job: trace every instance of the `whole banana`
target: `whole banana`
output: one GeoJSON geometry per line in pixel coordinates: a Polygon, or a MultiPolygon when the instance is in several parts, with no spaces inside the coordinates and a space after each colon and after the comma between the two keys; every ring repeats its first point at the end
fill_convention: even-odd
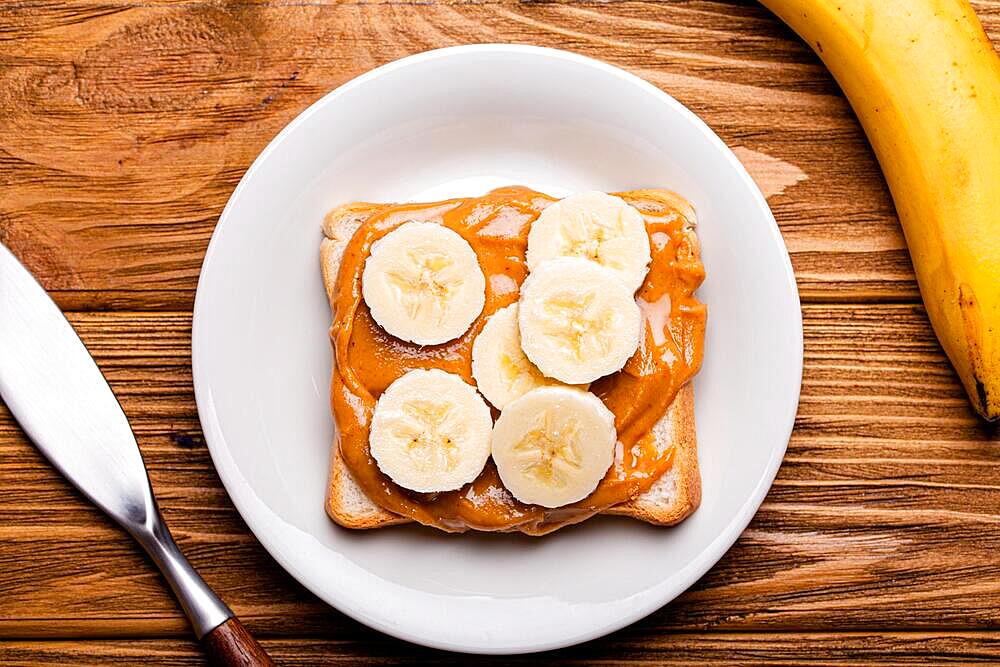
{"type": "Polygon", "coordinates": [[[763,4],[790,26],[815,50],[841,86],[867,134],[887,179],[903,228],[925,306],[938,337],[958,373],[976,410],[989,421],[1000,417],[1000,60],[967,0],[762,0],[763,4]]]}

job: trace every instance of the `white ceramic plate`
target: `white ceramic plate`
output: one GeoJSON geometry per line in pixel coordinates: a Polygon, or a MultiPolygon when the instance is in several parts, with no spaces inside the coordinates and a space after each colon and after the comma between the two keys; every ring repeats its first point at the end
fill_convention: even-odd
{"type": "Polygon", "coordinates": [[[424,645],[469,652],[517,653],[567,646],[619,629],[669,602],[706,572],[734,542],[760,505],[782,460],[796,410],[801,379],[802,335],[799,302],[789,259],[766,201],[734,155],[706,125],[669,95],[621,69],[565,52],[524,46],[482,45],[430,51],[380,67],[328,94],[297,117],[265,149],[244,176],[224,210],[205,259],[196,300],[193,336],[194,379],[200,416],[215,465],[235,505],[265,548],[301,583],[339,610],[381,631],[424,645]],[[694,201],[708,277],[698,295],[710,308],[704,365],[694,387],[704,500],[695,514],[677,528],[663,529],[626,519],[598,518],[543,538],[471,533],[458,536],[412,526],[365,532],[342,530],[324,515],[323,504],[333,427],[328,407],[330,315],[320,279],[318,253],[322,215],[336,205],[350,200],[403,201],[475,195],[508,183],[528,185],[557,196],[575,191],[670,187],[694,201]]]}

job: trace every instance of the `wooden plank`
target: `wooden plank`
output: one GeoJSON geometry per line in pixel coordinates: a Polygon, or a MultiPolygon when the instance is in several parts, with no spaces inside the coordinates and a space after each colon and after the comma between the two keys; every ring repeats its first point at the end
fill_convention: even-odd
{"type": "MultiPolygon", "coordinates": [[[[1000,658],[1000,632],[944,633],[925,632],[807,633],[682,633],[645,636],[625,631],[578,647],[538,655],[476,658],[475,664],[536,665],[540,659],[579,665],[789,664],[814,666],[879,665],[995,664],[1000,658]]],[[[159,665],[180,667],[206,664],[194,641],[178,639],[159,640],[97,641],[0,642],[0,662],[5,664],[66,666],[93,665],[129,665],[153,661],[159,665]]],[[[262,639],[264,646],[281,665],[354,665],[360,663],[387,665],[412,665],[415,661],[429,665],[468,665],[470,658],[416,647],[390,638],[362,633],[360,638],[292,640],[284,639],[262,639]]]]}
{"type": "MultiPolygon", "coordinates": [[[[792,256],[803,298],[812,301],[859,299],[914,300],[918,292],[889,196],[864,136],[843,97],[814,55],[760,6],[717,2],[394,4],[76,2],[61,4],[19,1],[0,7],[0,235],[68,309],[190,309],[203,255],[218,215],[246,167],[281,127],[322,94],[371,67],[430,48],[473,42],[519,42],[563,47],[625,67],[665,89],[701,115],[738,153],[766,190],[792,256]]],[[[995,1],[976,3],[992,35],[1000,31],[1000,11],[995,1]]]]}
{"type": "MultiPolygon", "coordinates": [[[[1000,623],[1000,464],[996,459],[997,435],[972,415],[919,305],[811,305],[804,307],[806,342],[804,385],[796,429],[778,478],[758,516],[730,553],[686,595],[636,626],[638,634],[682,630],[862,630],[874,628],[995,629],[1000,623]]],[[[163,510],[181,546],[209,582],[232,604],[252,629],[279,636],[336,636],[357,631],[356,624],[321,604],[274,564],[247,530],[218,482],[199,429],[191,385],[189,353],[190,316],[184,313],[72,313],[71,318],[113,385],[134,425],[163,510]]],[[[8,414],[0,408],[0,637],[102,636],[106,637],[185,636],[185,623],[154,572],[122,534],[66,486],[21,435],[8,414]]]]}

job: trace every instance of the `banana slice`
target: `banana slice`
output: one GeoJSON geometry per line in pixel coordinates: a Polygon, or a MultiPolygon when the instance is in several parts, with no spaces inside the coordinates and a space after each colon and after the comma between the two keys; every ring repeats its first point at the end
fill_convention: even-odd
{"type": "Polygon", "coordinates": [[[462,335],[481,312],[485,303],[485,278],[474,251],[467,241],[454,231],[438,224],[425,222],[406,222],[373,244],[362,275],[362,294],[374,320],[389,333],[398,338],[422,345],[441,344],[462,335]]]}
{"type": "Polygon", "coordinates": [[[411,370],[390,384],[377,401],[369,434],[369,449],[379,468],[398,485],[417,492],[439,492],[457,489],[476,478],[482,471],[490,453],[492,418],[489,408],[474,388],[466,383],[457,375],[435,369],[427,370],[411,370]]]}
{"type": "Polygon", "coordinates": [[[558,257],[573,256],[591,260],[614,272],[633,293],[640,287],[647,273],[651,258],[650,244],[644,221],[639,211],[620,198],[600,192],[585,192],[568,197],[547,207],[533,224],[529,232],[526,259],[529,270],[533,270],[542,262],[558,257]]]}
{"type": "Polygon", "coordinates": [[[508,404],[501,413],[493,429],[492,455],[503,484],[515,498],[525,503],[553,508],[579,501],[592,493],[611,465],[617,438],[613,414],[593,393],[562,386],[536,388],[508,404]]]}
{"type": "Polygon", "coordinates": [[[560,384],[557,380],[546,378],[522,351],[517,318],[518,307],[516,303],[494,311],[474,341],[472,349],[472,373],[480,392],[496,409],[502,409],[510,402],[532,389],[542,386],[560,384]]]}
{"type": "Polygon", "coordinates": [[[641,331],[641,313],[631,291],[612,273],[593,262],[577,258],[559,258],[539,264],[523,283],[518,317],[522,348],[528,358],[547,376],[569,384],[585,384],[620,369],[637,348],[641,331]]]}

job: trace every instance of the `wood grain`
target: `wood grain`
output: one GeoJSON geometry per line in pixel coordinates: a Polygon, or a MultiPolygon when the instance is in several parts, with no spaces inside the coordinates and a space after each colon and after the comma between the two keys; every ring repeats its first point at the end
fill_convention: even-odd
{"type": "MultiPolygon", "coordinates": [[[[917,304],[829,305],[805,306],[806,360],[801,407],[786,459],[761,511],[730,553],[689,592],[635,627],[651,635],[677,630],[818,631],[924,628],[945,629],[997,629],[1000,594],[1000,462],[997,455],[997,434],[976,421],[917,304]]],[[[358,632],[354,623],[319,603],[277,567],[246,530],[215,475],[196,419],[189,366],[189,317],[186,313],[74,313],[71,318],[109,379],[135,427],[161,506],[183,551],[254,632],[278,636],[337,637],[358,632]]],[[[68,488],[25,441],[6,413],[0,413],[0,572],[20,572],[18,576],[0,576],[0,637],[101,636],[105,637],[186,636],[184,621],[153,570],[119,532],[68,488]]]]}
{"type": "MultiPolygon", "coordinates": [[[[564,47],[618,64],[652,81],[696,111],[730,144],[790,166],[801,178],[770,199],[792,256],[803,297],[809,300],[873,298],[912,301],[917,295],[907,254],[884,182],[852,112],[815,56],[760,6],[697,2],[374,4],[77,3],[56,11],[44,3],[15,2],[0,9],[4,40],[0,64],[0,237],[37,273],[66,309],[190,308],[201,260],[219,213],[246,166],[283,125],[323,93],[377,64],[430,48],[470,42],[522,42],[564,47]]],[[[1000,23],[993,12],[984,12],[985,20],[1000,23]]]]}
{"type": "MultiPolygon", "coordinates": [[[[911,632],[901,633],[718,633],[710,634],[666,633],[637,642],[638,637],[626,631],[609,638],[593,641],[571,649],[549,652],[540,657],[547,662],[581,665],[688,665],[693,664],[842,666],[919,664],[923,665],[994,664],[1000,659],[1000,632],[956,633],[911,632]]],[[[0,641],[0,663],[23,664],[41,663],[55,667],[90,665],[133,665],[140,661],[175,667],[206,664],[192,641],[174,640],[9,642],[0,641]]],[[[357,665],[361,659],[372,665],[469,665],[472,658],[420,648],[387,637],[374,644],[366,639],[318,640],[303,642],[281,639],[263,640],[263,645],[281,665],[357,665]]],[[[502,657],[477,657],[474,664],[493,665],[539,665],[540,655],[502,657]]]]}

